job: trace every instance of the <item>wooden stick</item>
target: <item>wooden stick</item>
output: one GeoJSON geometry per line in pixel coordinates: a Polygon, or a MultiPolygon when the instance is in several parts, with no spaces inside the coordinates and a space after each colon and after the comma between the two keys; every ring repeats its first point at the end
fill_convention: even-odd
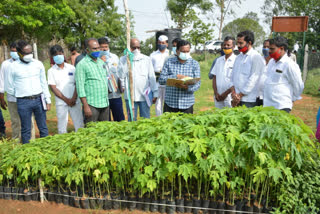
{"type": "MultiPolygon", "coordinates": [[[[134,92],[133,77],[131,63],[128,54],[127,59],[127,64],[129,72],[129,76],[130,92],[131,102],[133,117],[134,119],[134,92]]],[[[127,49],[130,50],[130,39],[131,41],[130,34],[130,22],[129,11],[127,3],[127,0],[123,0],[125,12],[126,17],[126,21],[127,45],[127,49]]]]}
{"type": "Polygon", "coordinates": [[[42,204],[44,201],[44,194],[42,184],[42,180],[40,177],[38,180],[39,184],[40,194],[40,200],[42,204]]]}

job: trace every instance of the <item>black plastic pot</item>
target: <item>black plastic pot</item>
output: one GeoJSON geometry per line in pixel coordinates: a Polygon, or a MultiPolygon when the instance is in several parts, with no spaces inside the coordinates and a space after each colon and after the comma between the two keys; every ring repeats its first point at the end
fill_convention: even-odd
{"type": "Polygon", "coordinates": [[[270,212],[274,209],[271,207],[264,207],[263,212],[264,213],[272,213],[270,212]]]}
{"type": "MultiPolygon", "coordinates": [[[[143,203],[137,203],[136,205],[136,209],[139,210],[143,210],[143,203]]],[[[144,202],[143,198],[138,198],[138,202],[144,202]]]]}
{"type": "Polygon", "coordinates": [[[89,199],[89,203],[90,209],[96,209],[97,205],[96,203],[96,199],[94,198],[89,198],[88,201],[89,199]]]}
{"type": "Polygon", "coordinates": [[[150,204],[149,203],[151,202],[150,198],[145,197],[144,200],[145,204],[143,206],[143,211],[148,212],[150,212],[150,204]]]}
{"type": "Polygon", "coordinates": [[[80,200],[80,204],[82,209],[89,209],[89,202],[88,198],[81,198],[80,200]]]}
{"type": "Polygon", "coordinates": [[[176,199],[176,206],[177,204],[176,211],[179,213],[184,213],[185,212],[184,205],[184,198],[180,199],[176,199]]]}
{"type": "Polygon", "coordinates": [[[11,191],[11,187],[6,187],[2,188],[4,189],[4,199],[9,200],[13,199],[12,198],[11,191]]]}
{"type": "Polygon", "coordinates": [[[76,192],[71,191],[70,194],[71,198],[70,196],[69,201],[70,206],[76,207],[75,204],[75,202],[76,192]]]}
{"type": "Polygon", "coordinates": [[[112,203],[111,199],[110,201],[111,197],[110,195],[105,195],[105,198],[103,208],[105,210],[111,210],[112,208],[112,203]]]}
{"type": "Polygon", "coordinates": [[[62,191],[63,197],[63,203],[64,205],[68,205],[69,207],[70,201],[69,192],[65,191],[63,193],[62,191]]]}
{"type": "MultiPolygon", "coordinates": [[[[121,202],[120,205],[121,210],[125,210],[128,206],[128,203],[126,202],[121,202]]],[[[128,196],[126,195],[122,195],[121,198],[121,200],[127,201],[128,200],[128,196]]]]}
{"type": "MultiPolygon", "coordinates": [[[[193,207],[196,207],[201,208],[201,200],[199,200],[195,198],[194,200],[193,198],[193,207]]],[[[193,214],[196,214],[200,213],[201,209],[198,209],[194,208],[193,210],[193,214]]]]}
{"type": "MultiPolygon", "coordinates": [[[[202,203],[202,207],[205,208],[209,208],[210,200],[203,200],[202,203]]],[[[203,214],[208,214],[209,212],[209,210],[207,209],[203,209],[203,214]]]]}
{"type": "Polygon", "coordinates": [[[20,201],[24,201],[24,194],[23,196],[24,192],[24,188],[20,187],[18,191],[19,191],[18,200],[20,201]]]}
{"type": "MultiPolygon", "coordinates": [[[[218,203],[216,201],[210,200],[209,204],[209,208],[216,209],[217,209],[217,207],[218,203]]],[[[218,212],[215,210],[210,210],[209,213],[211,214],[215,214],[218,212]]]]}
{"type": "MultiPolygon", "coordinates": [[[[112,201],[112,209],[120,209],[120,202],[118,201],[112,201]]],[[[120,196],[119,195],[115,193],[111,193],[111,198],[113,199],[120,200],[120,196]]]]}
{"type": "Polygon", "coordinates": [[[4,197],[4,193],[3,195],[4,190],[3,186],[0,186],[0,199],[3,199],[4,197]]]}
{"type": "Polygon", "coordinates": [[[136,202],[137,198],[134,196],[129,196],[129,201],[130,201],[128,205],[128,209],[131,211],[135,210],[136,208],[137,203],[136,202]]]}
{"type": "Polygon", "coordinates": [[[236,206],[236,210],[238,211],[242,211],[245,204],[246,202],[247,204],[247,200],[245,199],[241,200],[238,200],[235,202],[236,206]]]}
{"type": "Polygon", "coordinates": [[[62,197],[60,192],[56,191],[53,193],[57,194],[55,195],[55,199],[56,203],[59,203],[57,204],[62,203],[62,197]]]}
{"type": "Polygon", "coordinates": [[[32,195],[31,196],[31,200],[34,201],[39,201],[39,194],[37,190],[32,190],[30,191],[32,195]]]}
{"type": "Polygon", "coordinates": [[[237,213],[233,211],[236,211],[236,205],[234,204],[235,205],[226,204],[226,209],[230,211],[227,211],[227,214],[235,214],[237,213]]]}
{"type": "Polygon", "coordinates": [[[244,207],[244,211],[251,212],[253,213],[253,206],[250,206],[250,207],[246,205],[244,207]]]}
{"type": "Polygon", "coordinates": [[[80,201],[80,197],[75,197],[73,201],[74,202],[73,205],[75,208],[81,208],[80,201]]]}
{"type": "Polygon", "coordinates": [[[225,207],[225,203],[223,202],[218,202],[217,209],[219,210],[215,213],[220,214],[225,214],[225,210],[224,212],[225,207]]]}
{"type": "Polygon", "coordinates": [[[48,193],[48,201],[55,201],[55,195],[53,190],[49,190],[48,193]]]}
{"type": "Polygon", "coordinates": [[[253,210],[255,213],[263,213],[263,207],[260,208],[254,205],[253,210]]]}
{"type": "MultiPolygon", "coordinates": [[[[166,208],[167,212],[167,214],[174,214],[176,211],[176,206],[167,206],[167,210],[166,208]]],[[[168,200],[167,203],[169,205],[176,205],[175,201],[168,200]]]]}
{"type": "Polygon", "coordinates": [[[188,208],[193,206],[193,201],[190,199],[186,199],[184,200],[184,204],[186,207],[185,206],[184,210],[186,213],[191,213],[192,212],[192,208],[188,208]]]}
{"type": "Polygon", "coordinates": [[[96,200],[97,208],[98,209],[100,210],[103,209],[104,203],[105,200],[101,198],[99,198],[96,200]]]}
{"type": "Polygon", "coordinates": [[[31,201],[31,194],[30,190],[25,189],[24,192],[25,196],[24,194],[24,201],[31,201]]]}
{"type": "Polygon", "coordinates": [[[13,187],[12,186],[11,192],[13,193],[12,196],[13,201],[14,200],[18,200],[18,198],[19,188],[13,187]]]}
{"type": "MultiPolygon", "coordinates": [[[[166,206],[164,205],[159,205],[159,212],[162,213],[166,213],[166,206]]],[[[160,199],[160,204],[166,204],[166,199],[160,199]]]]}
{"type": "Polygon", "coordinates": [[[153,203],[155,204],[151,204],[150,207],[150,211],[153,212],[158,212],[159,210],[159,206],[157,204],[160,202],[158,200],[154,199],[153,198],[152,203],[153,203]]]}

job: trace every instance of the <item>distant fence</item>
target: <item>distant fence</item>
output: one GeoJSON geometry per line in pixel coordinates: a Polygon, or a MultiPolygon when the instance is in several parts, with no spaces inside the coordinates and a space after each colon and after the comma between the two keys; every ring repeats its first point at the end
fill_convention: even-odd
{"type": "Polygon", "coordinates": [[[316,53],[310,52],[309,51],[308,62],[308,70],[311,70],[316,68],[320,68],[320,52],[314,52],[316,53]]]}

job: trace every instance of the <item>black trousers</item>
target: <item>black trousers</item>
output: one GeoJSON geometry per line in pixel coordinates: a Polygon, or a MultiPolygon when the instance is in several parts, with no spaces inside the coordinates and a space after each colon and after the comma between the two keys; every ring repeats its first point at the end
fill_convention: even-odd
{"type": "Polygon", "coordinates": [[[164,104],[164,113],[167,112],[180,112],[189,114],[193,114],[193,105],[190,107],[186,109],[184,109],[172,108],[165,103],[164,104]]]}

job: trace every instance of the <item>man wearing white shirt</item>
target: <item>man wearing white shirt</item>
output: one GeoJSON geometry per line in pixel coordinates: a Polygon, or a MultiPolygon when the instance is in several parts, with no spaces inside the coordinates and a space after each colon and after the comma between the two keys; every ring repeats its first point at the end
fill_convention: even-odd
{"type": "Polygon", "coordinates": [[[223,51],[226,55],[219,57],[216,61],[215,66],[213,66],[212,71],[209,72],[213,74],[213,81],[214,97],[215,107],[220,108],[220,109],[226,107],[231,107],[231,96],[232,88],[233,84],[232,84],[231,80],[233,65],[235,61],[236,57],[234,53],[233,52],[235,45],[235,39],[232,37],[227,36],[224,40],[223,45],[223,51]]]}
{"type": "Polygon", "coordinates": [[[233,69],[232,76],[232,80],[234,87],[232,94],[232,106],[244,105],[249,108],[256,106],[256,99],[258,95],[259,81],[260,77],[265,69],[265,62],[262,56],[258,52],[253,49],[254,40],[254,36],[253,32],[249,31],[245,31],[237,34],[237,43],[240,53],[237,57],[234,64],[233,69]]]}
{"type": "Polygon", "coordinates": [[[158,50],[154,52],[150,55],[155,73],[157,77],[158,93],[158,97],[155,105],[156,115],[157,116],[159,116],[163,114],[163,109],[165,93],[165,86],[163,85],[159,85],[158,80],[159,77],[163,67],[165,61],[169,56],[169,50],[167,49],[168,45],[168,37],[164,35],[160,35],[162,36],[159,36],[157,44],[158,44],[158,50]]]}
{"type": "Polygon", "coordinates": [[[78,97],[77,92],[75,88],[75,67],[72,65],[64,62],[64,53],[62,47],[59,45],[55,45],[50,48],[50,54],[53,59],[55,63],[48,71],[48,83],[52,91],[55,95],[56,112],[58,123],[58,134],[67,133],[68,113],[69,113],[73,122],[75,130],[76,131],[84,126],[83,118],[80,101],[78,97]]]}
{"type": "MultiPolygon", "coordinates": [[[[150,118],[150,107],[147,103],[143,94],[145,90],[149,87],[153,93],[153,98],[152,102],[155,103],[157,99],[158,95],[158,87],[156,83],[156,79],[151,59],[147,55],[141,54],[140,49],[140,43],[138,39],[134,38],[130,42],[130,47],[131,51],[134,55],[132,65],[133,81],[133,85],[129,86],[133,88],[134,93],[134,97],[130,98],[134,100],[134,120],[137,121],[137,112],[139,107],[140,117],[150,118]]],[[[128,84],[129,80],[127,61],[126,56],[122,56],[120,59],[119,73],[125,78],[125,86],[128,84]]],[[[128,114],[128,118],[130,122],[129,106],[127,92],[125,89],[125,97],[128,114]]]]}
{"type": "Polygon", "coordinates": [[[5,84],[6,93],[13,95],[17,98],[17,106],[21,124],[21,136],[23,144],[28,143],[31,137],[31,122],[32,112],[35,116],[35,119],[40,133],[40,137],[44,137],[48,136],[48,130],[46,122],[46,110],[50,110],[51,105],[50,94],[49,92],[45,74],[45,69],[41,61],[33,59],[32,47],[27,42],[20,40],[17,44],[17,49],[19,57],[19,60],[14,61],[8,69],[8,81],[7,88],[5,84]]]}
{"type": "MultiPolygon", "coordinates": [[[[117,84],[118,88],[117,91],[113,92],[109,92],[108,98],[109,98],[110,113],[112,113],[113,119],[113,121],[121,121],[125,119],[123,111],[123,106],[121,94],[122,93],[124,92],[123,86],[124,86],[123,80],[120,76],[118,72],[119,58],[118,56],[110,52],[109,43],[109,39],[107,38],[103,37],[98,39],[98,40],[100,47],[100,58],[105,62],[105,66],[107,70],[109,76],[113,76],[115,81],[118,85],[117,84]]],[[[111,118],[109,115],[109,119],[111,120],[111,118]]],[[[110,84],[107,85],[110,86],[110,84]]]]}
{"type": "Polygon", "coordinates": [[[270,40],[270,49],[269,53],[271,58],[272,58],[269,62],[267,68],[267,77],[265,82],[264,93],[264,106],[272,106],[278,109],[283,110],[289,113],[291,111],[294,101],[301,99],[300,96],[304,88],[304,85],[301,76],[301,72],[299,66],[288,57],[286,53],[288,46],[287,40],[283,37],[277,37],[270,40]]]}

